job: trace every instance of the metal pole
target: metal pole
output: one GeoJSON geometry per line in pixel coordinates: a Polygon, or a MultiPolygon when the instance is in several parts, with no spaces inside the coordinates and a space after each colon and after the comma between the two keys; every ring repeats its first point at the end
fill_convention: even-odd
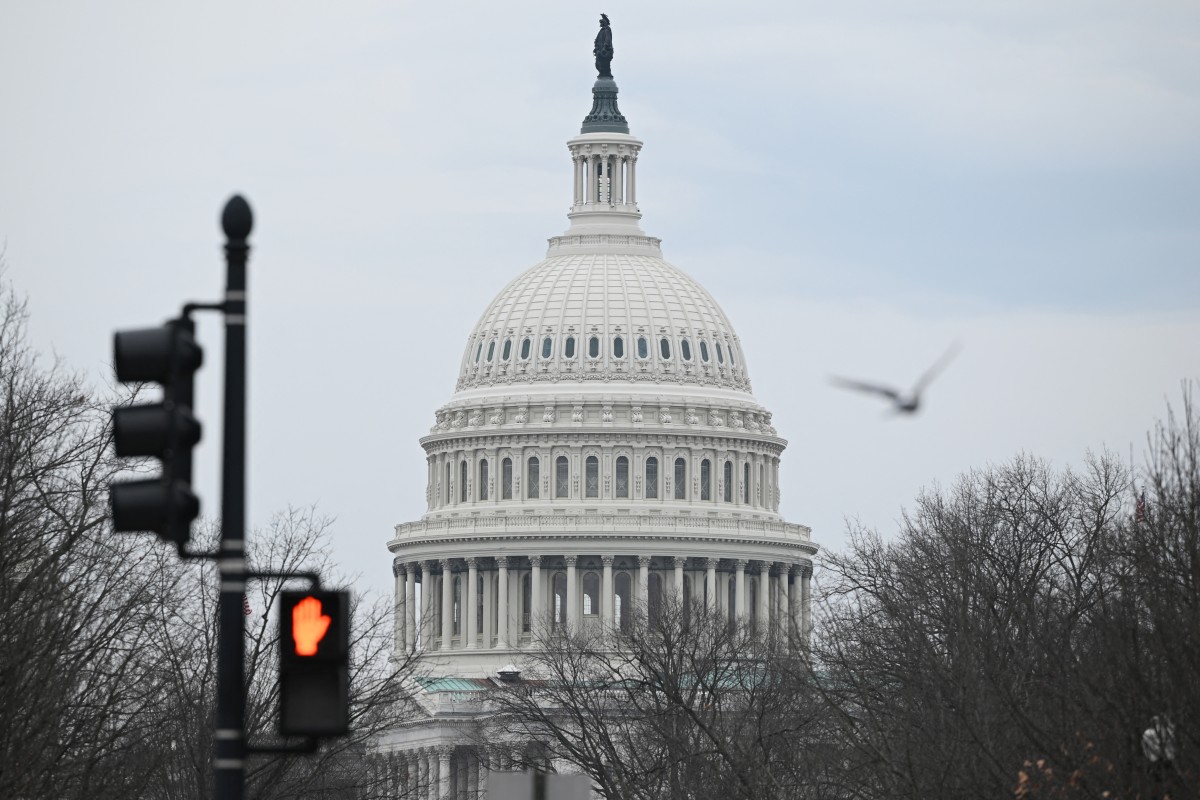
{"type": "Polygon", "coordinates": [[[244,540],[245,513],[246,343],[246,263],[249,248],[246,239],[252,228],[253,219],[249,204],[240,196],[235,195],[227,202],[222,215],[222,225],[226,238],[227,284],[224,303],[226,339],[224,397],[221,537],[219,565],[220,587],[218,615],[217,699],[214,759],[214,793],[217,800],[242,800],[244,792],[244,761],[245,757],[244,618],[242,601],[245,592],[246,568],[244,540]]]}

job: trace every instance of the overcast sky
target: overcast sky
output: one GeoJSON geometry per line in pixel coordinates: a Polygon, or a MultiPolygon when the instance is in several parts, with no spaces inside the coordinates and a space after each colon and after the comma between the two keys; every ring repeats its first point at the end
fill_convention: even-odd
{"type": "MultiPolygon", "coordinates": [[[[888,533],[921,488],[1024,451],[1070,466],[1102,447],[1141,456],[1145,432],[1200,366],[1200,3],[1011,0],[787,3],[231,3],[5,3],[0,10],[0,224],[8,279],[31,299],[34,342],[100,384],[108,383],[112,331],[162,322],[185,300],[217,298],[223,283],[218,212],[232,191],[244,192],[256,211],[250,278],[250,520],[259,525],[286,504],[315,504],[336,519],[337,558],[369,586],[388,587],[391,526],[424,513],[424,456],[417,442],[451,394],[465,339],[493,295],[545,254],[545,238],[564,231],[572,181],[565,144],[590,108],[591,44],[600,10],[612,18],[621,109],[644,144],[637,186],[645,231],[662,238],[665,258],[696,277],[721,303],[741,337],[756,395],[790,443],[783,460],[782,512],[831,550],[844,546],[847,517],[888,533]],[[885,418],[879,403],[830,388],[830,373],[909,384],[957,338],[964,350],[930,390],[925,413],[910,421],[885,418]]],[[[221,328],[209,319],[199,329],[208,354],[199,387],[205,438],[196,467],[206,512],[219,511],[221,328]]]]}

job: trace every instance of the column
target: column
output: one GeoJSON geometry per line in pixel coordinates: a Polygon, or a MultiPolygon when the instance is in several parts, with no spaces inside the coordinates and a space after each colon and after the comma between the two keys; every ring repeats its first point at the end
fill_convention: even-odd
{"type": "Polygon", "coordinates": [[[416,757],[417,787],[416,796],[423,799],[431,797],[431,788],[433,773],[431,757],[428,749],[417,750],[416,757]]]}
{"type": "Polygon", "coordinates": [[[394,623],[394,656],[405,651],[406,647],[406,587],[407,569],[403,563],[397,559],[393,561],[393,567],[395,594],[394,623]]]}
{"type": "Polygon", "coordinates": [[[651,562],[651,556],[638,556],[638,562],[639,570],[638,575],[637,596],[638,600],[642,607],[643,613],[648,612],[648,582],[649,566],[651,562]]]}
{"type": "Polygon", "coordinates": [[[788,622],[791,640],[798,648],[801,643],[801,633],[802,629],[801,610],[802,580],[799,565],[792,565],[790,571],[795,580],[790,595],[789,618],[788,622]]]}
{"type": "Polygon", "coordinates": [[[790,610],[788,581],[789,575],[786,565],[781,564],[777,565],[779,589],[776,620],[780,636],[781,647],[786,653],[789,643],[789,624],[790,610]]]}
{"type": "Polygon", "coordinates": [[[612,199],[615,205],[616,203],[624,204],[624,156],[616,156],[614,159],[614,174],[615,188],[612,199]]]}
{"type": "Polygon", "coordinates": [[[442,616],[440,649],[445,650],[451,649],[453,641],[453,623],[454,619],[453,594],[453,575],[450,558],[441,560],[442,576],[441,608],[442,616]]]}
{"type": "Polygon", "coordinates": [[[580,630],[578,608],[577,555],[568,555],[564,558],[567,569],[566,606],[564,610],[565,618],[565,627],[568,632],[580,630]]]}
{"type": "Polygon", "coordinates": [[[628,164],[629,171],[628,182],[629,182],[627,203],[630,205],[636,205],[636,168],[637,156],[635,154],[630,157],[628,164]]]}
{"type": "Polygon", "coordinates": [[[581,177],[580,160],[578,156],[573,153],[572,156],[574,181],[573,188],[573,205],[578,205],[580,201],[580,193],[581,177]]]}
{"type": "Polygon", "coordinates": [[[686,557],[680,556],[675,556],[673,560],[674,568],[674,589],[677,603],[682,607],[684,599],[684,569],[686,562],[686,557]]]}
{"type": "Polygon", "coordinates": [[[508,557],[502,556],[497,558],[498,572],[497,647],[504,648],[509,646],[508,564],[508,557]]]}
{"type": "Polygon", "coordinates": [[[416,627],[417,610],[416,605],[417,567],[415,563],[408,563],[406,571],[405,602],[406,606],[405,622],[407,647],[411,651],[415,651],[417,646],[416,627]]]}
{"type": "Polygon", "coordinates": [[[478,558],[468,558],[467,588],[462,599],[466,601],[466,614],[460,616],[465,617],[465,631],[462,639],[467,649],[475,649],[477,645],[476,634],[478,624],[477,605],[479,599],[477,586],[478,580],[478,558]]]}
{"type": "Polygon", "coordinates": [[[601,608],[601,617],[602,629],[606,632],[614,627],[614,599],[613,570],[614,556],[606,555],[601,557],[602,563],[601,608]]]}
{"type": "Polygon", "coordinates": [[[811,584],[812,566],[811,562],[806,562],[800,566],[801,584],[800,618],[802,643],[807,646],[811,632],[811,584]]]}
{"type": "Polygon", "coordinates": [[[715,612],[718,606],[717,601],[717,589],[716,570],[718,559],[713,558],[705,559],[705,565],[707,570],[706,577],[706,605],[709,610],[715,612]]]}
{"type": "Polygon", "coordinates": [[[736,616],[739,622],[746,623],[749,617],[746,601],[745,568],[748,562],[743,559],[739,559],[734,562],[735,566],[735,594],[736,616]]]}
{"type": "Polygon", "coordinates": [[[770,578],[771,563],[763,560],[760,564],[759,577],[759,592],[757,600],[757,615],[758,621],[757,632],[763,639],[767,638],[770,621],[770,589],[771,585],[770,578]]]}
{"type": "Polygon", "coordinates": [[[452,748],[443,746],[439,748],[437,752],[438,768],[438,800],[450,800],[450,764],[452,752],[452,748]]]}
{"type": "Polygon", "coordinates": [[[483,602],[482,606],[483,616],[483,638],[478,647],[484,649],[491,649],[495,635],[495,573],[489,570],[483,573],[483,602]]]}
{"type": "Polygon", "coordinates": [[[541,571],[542,556],[530,556],[531,570],[531,597],[530,622],[531,638],[535,641],[542,634],[543,613],[543,589],[541,571]]]}
{"type": "Polygon", "coordinates": [[[433,580],[433,566],[435,562],[429,561],[421,561],[422,578],[421,585],[422,609],[421,628],[422,632],[421,637],[422,650],[429,652],[433,650],[435,634],[434,629],[436,618],[434,609],[433,580]]]}

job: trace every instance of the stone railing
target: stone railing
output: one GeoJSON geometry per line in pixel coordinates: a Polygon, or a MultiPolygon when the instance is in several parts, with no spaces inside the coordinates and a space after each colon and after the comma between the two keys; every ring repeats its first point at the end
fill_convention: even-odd
{"type": "Polygon", "coordinates": [[[804,542],[811,541],[811,529],[803,525],[773,520],[681,515],[577,514],[549,514],[545,515],[494,515],[408,522],[395,526],[395,539],[419,539],[469,533],[492,535],[543,533],[560,533],[566,535],[595,532],[638,533],[672,533],[752,536],[796,540],[804,542]]]}

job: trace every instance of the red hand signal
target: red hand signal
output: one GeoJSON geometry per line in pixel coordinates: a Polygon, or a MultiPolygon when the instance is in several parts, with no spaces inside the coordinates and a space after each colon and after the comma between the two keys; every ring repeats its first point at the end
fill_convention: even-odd
{"type": "Polygon", "coordinates": [[[319,644],[328,630],[331,622],[331,617],[323,614],[320,600],[311,596],[303,599],[292,608],[292,636],[294,640],[296,654],[302,656],[316,656],[319,644]]]}

